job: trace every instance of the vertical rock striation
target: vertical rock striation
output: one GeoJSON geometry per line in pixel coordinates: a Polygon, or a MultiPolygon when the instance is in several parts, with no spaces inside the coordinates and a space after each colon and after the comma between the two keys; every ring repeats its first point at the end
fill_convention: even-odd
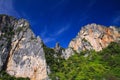
{"type": "MultiPolygon", "coordinates": [[[[45,57],[45,53],[46,51],[48,61],[48,64],[52,59],[48,59],[51,57],[53,58],[53,63],[54,62],[59,63],[60,59],[64,58],[67,59],[72,55],[74,55],[75,51],[78,52],[85,50],[94,50],[99,51],[106,47],[112,42],[119,42],[120,40],[120,28],[114,27],[115,26],[106,27],[101,25],[93,24],[89,24],[83,27],[76,37],[71,41],[68,47],[69,48],[64,49],[57,43],[54,49],[50,49],[46,47],[44,47],[45,51],[46,50],[44,53],[43,47],[43,43],[40,37],[36,37],[32,31],[31,31],[29,23],[26,20],[22,19],[17,19],[10,16],[4,15],[0,15],[0,70],[6,70],[7,73],[13,76],[20,77],[27,77],[31,79],[32,80],[45,80],[48,78],[47,73],[47,66],[45,57]]],[[[51,73],[49,67],[51,65],[48,65],[48,73],[51,73]]]]}
{"type": "Polygon", "coordinates": [[[0,51],[0,68],[4,67],[5,70],[11,75],[18,77],[28,77],[32,80],[42,80],[47,78],[46,63],[46,62],[42,45],[42,40],[38,37],[36,38],[34,34],[31,30],[29,26],[30,26],[28,22],[26,20],[22,19],[16,19],[12,17],[4,15],[0,16],[0,28],[4,28],[0,30],[1,39],[0,40],[0,45],[2,45],[3,46],[0,51]],[[1,30],[6,29],[8,34],[7,35],[5,30],[5,33],[1,30]],[[10,40],[9,41],[6,39],[10,38],[10,40]],[[8,30],[9,26],[11,30],[8,30]],[[4,60],[3,58],[4,55],[4,60]],[[5,36],[6,35],[8,36],[5,36]],[[12,47],[9,47],[10,46],[12,47]]]}

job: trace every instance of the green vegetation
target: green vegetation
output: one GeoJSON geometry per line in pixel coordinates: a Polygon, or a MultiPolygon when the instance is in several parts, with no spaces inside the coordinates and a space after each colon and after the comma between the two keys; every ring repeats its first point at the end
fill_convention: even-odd
{"type": "Polygon", "coordinates": [[[0,71],[0,80],[31,80],[28,78],[16,78],[7,74],[5,71],[0,71]]]}
{"type": "Polygon", "coordinates": [[[23,30],[23,27],[18,27],[16,31],[17,32],[19,32],[23,30]]]}
{"type": "Polygon", "coordinates": [[[51,72],[54,73],[59,72],[59,69],[57,69],[62,67],[61,63],[64,62],[64,59],[61,58],[60,54],[56,53],[55,52],[54,50],[45,46],[44,45],[44,50],[46,54],[45,57],[46,57],[46,61],[47,63],[50,67],[51,72]]]}
{"type": "Polygon", "coordinates": [[[87,42],[89,42],[84,38],[83,37],[82,41],[87,42]]]}
{"type": "Polygon", "coordinates": [[[60,55],[56,55],[59,57],[55,58],[53,56],[55,53],[53,49],[46,48],[45,51],[46,49],[46,55],[47,63],[50,67],[51,71],[51,74],[49,75],[52,80],[57,80],[55,79],[64,80],[120,80],[120,43],[118,43],[112,42],[108,47],[99,52],[95,52],[94,50],[90,51],[84,51],[79,54],[77,53],[69,58],[68,60],[65,60],[60,57],[60,55]],[[86,55],[88,56],[85,56],[86,55]]]}

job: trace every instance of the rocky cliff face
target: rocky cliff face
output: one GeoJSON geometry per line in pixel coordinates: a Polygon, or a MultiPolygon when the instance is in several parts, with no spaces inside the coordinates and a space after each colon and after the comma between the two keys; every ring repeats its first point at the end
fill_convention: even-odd
{"type": "Polygon", "coordinates": [[[113,26],[108,27],[101,25],[93,24],[89,24],[83,27],[82,28],[76,37],[76,39],[75,37],[72,41],[71,40],[67,49],[64,50],[62,54],[65,59],[67,59],[72,55],[74,54],[74,51],[81,52],[79,51],[88,50],[92,50],[99,51],[106,47],[112,42],[116,42],[120,41],[120,28],[113,26]]]}
{"type": "Polygon", "coordinates": [[[81,29],[77,36],[70,42],[69,47],[74,49],[74,50],[78,52],[84,50],[89,50],[93,49],[97,51],[99,51],[108,46],[109,43],[112,42],[119,41],[120,39],[120,28],[117,28],[113,26],[107,27],[101,25],[93,24],[89,24],[87,25],[81,29]]]}
{"type": "Polygon", "coordinates": [[[50,69],[51,69],[55,66],[50,64],[52,63],[50,62],[57,64],[59,67],[58,63],[60,63],[60,60],[63,60],[63,58],[67,59],[72,55],[74,55],[75,51],[78,52],[85,50],[94,50],[99,51],[106,47],[112,42],[116,42],[120,41],[120,28],[117,28],[113,26],[107,27],[100,25],[93,24],[89,24],[83,27],[76,37],[70,43],[67,49],[64,49],[57,43],[54,49],[49,48],[45,47],[45,46],[40,38],[35,36],[33,32],[31,31],[29,23],[26,20],[22,19],[18,19],[5,15],[0,15],[0,70],[4,70],[3,69],[9,74],[18,77],[28,77],[32,80],[45,80],[48,78],[47,73],[47,68],[46,61],[47,59],[48,67],[48,73],[51,73],[50,69]],[[45,52],[46,54],[46,60],[45,57],[45,52]],[[43,49],[44,47],[44,51],[43,49]]]}
{"type": "Polygon", "coordinates": [[[12,17],[4,15],[0,15],[0,48],[0,69],[4,69],[5,70],[11,75],[18,77],[28,77],[32,80],[42,80],[47,78],[46,63],[46,62],[42,45],[42,41],[38,36],[37,39],[32,31],[31,31],[29,23],[26,20],[22,19],[16,19],[12,17]]]}

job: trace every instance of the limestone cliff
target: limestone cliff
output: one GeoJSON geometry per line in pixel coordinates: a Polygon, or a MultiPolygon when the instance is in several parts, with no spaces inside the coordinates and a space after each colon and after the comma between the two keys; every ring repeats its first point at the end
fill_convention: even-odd
{"type": "Polygon", "coordinates": [[[106,27],[102,25],[93,24],[89,24],[83,27],[75,38],[71,41],[70,42],[69,46],[65,49],[60,46],[58,42],[55,47],[56,48],[49,48],[44,45],[40,37],[36,37],[32,31],[31,31],[29,23],[26,20],[22,19],[17,19],[13,17],[5,15],[0,15],[0,70],[4,70],[9,74],[13,76],[20,77],[27,77],[31,79],[32,80],[44,80],[48,79],[47,73],[47,71],[49,75],[50,73],[54,72],[52,71],[55,66],[51,64],[57,64],[57,66],[60,66],[60,61],[64,60],[64,58],[67,59],[72,55],[74,55],[75,51],[78,52],[85,50],[94,50],[99,51],[106,47],[112,42],[119,42],[120,40],[120,28],[114,27],[115,26],[106,27]],[[46,63],[47,60],[47,65],[46,63]],[[46,60],[45,58],[46,56],[46,60]]]}
{"type": "Polygon", "coordinates": [[[120,41],[120,28],[118,27],[113,26],[107,27],[102,25],[98,25],[93,23],[94,24],[89,24],[83,27],[82,28],[76,37],[77,38],[75,38],[71,41],[70,42],[68,48],[64,50],[66,51],[63,52],[63,56],[66,60],[67,59],[72,55],[75,53],[72,51],[76,51],[79,52],[85,50],[92,50],[99,51],[106,47],[112,42],[116,42],[120,41]]]}
{"type": "Polygon", "coordinates": [[[11,75],[18,77],[28,77],[32,80],[42,80],[47,78],[46,63],[46,62],[42,45],[43,42],[42,41],[38,36],[36,39],[36,37],[32,31],[31,31],[29,23],[26,20],[22,19],[18,19],[5,15],[0,15],[0,48],[0,69],[3,70],[1,69],[7,70],[5,71],[11,75]]]}
{"type": "Polygon", "coordinates": [[[81,29],[77,36],[70,42],[69,47],[70,47],[79,52],[79,51],[84,50],[88,49],[87,50],[93,49],[97,51],[99,51],[108,46],[109,43],[112,42],[119,41],[120,39],[120,28],[114,27],[115,26],[106,27],[101,25],[93,24],[89,24],[87,25],[81,29]]]}

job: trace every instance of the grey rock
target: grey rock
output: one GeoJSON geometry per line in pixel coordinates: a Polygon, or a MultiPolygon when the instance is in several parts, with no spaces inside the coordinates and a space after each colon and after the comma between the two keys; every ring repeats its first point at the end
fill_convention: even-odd
{"type": "Polygon", "coordinates": [[[5,15],[4,16],[0,16],[0,27],[1,25],[0,38],[0,70],[2,70],[4,68],[7,72],[9,74],[18,77],[28,77],[32,80],[39,80],[46,79],[48,78],[47,73],[47,69],[45,57],[45,54],[42,47],[43,43],[39,36],[37,38],[31,30],[30,27],[29,22],[23,19],[18,19],[5,15]]]}
{"type": "MultiPolygon", "coordinates": [[[[120,28],[118,27],[113,26],[107,27],[102,25],[98,25],[94,23],[93,24],[89,24],[81,28],[80,32],[78,34],[75,38],[71,40],[68,47],[72,48],[74,50],[79,53],[82,51],[87,50],[92,50],[99,51],[108,46],[110,44],[108,43],[115,42],[119,42],[120,40],[120,28]]],[[[64,53],[63,51],[63,56],[65,56],[65,58],[69,58],[72,54],[71,52],[73,51],[70,50],[66,51],[66,49],[64,53]]]]}
{"type": "Polygon", "coordinates": [[[56,43],[56,45],[54,49],[55,52],[57,53],[61,53],[61,47],[59,43],[56,43]]]}
{"type": "Polygon", "coordinates": [[[72,48],[68,47],[70,48],[68,48],[64,50],[62,50],[62,57],[66,59],[67,59],[71,56],[75,54],[75,53],[72,48]]]}

